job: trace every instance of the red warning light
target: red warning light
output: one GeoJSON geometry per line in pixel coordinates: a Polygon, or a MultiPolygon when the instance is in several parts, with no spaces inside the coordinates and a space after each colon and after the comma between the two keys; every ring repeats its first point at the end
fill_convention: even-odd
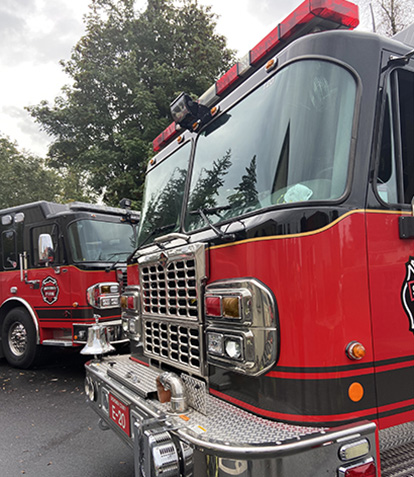
{"type": "Polygon", "coordinates": [[[224,74],[221,78],[217,80],[216,85],[216,94],[219,95],[221,94],[227,89],[239,78],[238,71],[238,67],[237,63],[224,74]]]}
{"type": "Polygon", "coordinates": [[[279,36],[279,26],[278,26],[273,30],[262,40],[250,51],[250,64],[254,65],[264,57],[280,43],[279,36]]]}
{"type": "Polygon", "coordinates": [[[153,150],[157,152],[161,150],[161,148],[165,145],[177,134],[175,121],[174,123],[173,121],[158,137],[154,139],[153,144],[153,150]]]}

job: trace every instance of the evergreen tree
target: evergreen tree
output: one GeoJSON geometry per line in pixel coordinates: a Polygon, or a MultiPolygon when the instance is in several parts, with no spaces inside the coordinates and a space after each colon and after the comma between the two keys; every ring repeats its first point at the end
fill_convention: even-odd
{"type": "Polygon", "coordinates": [[[93,0],[86,21],[86,34],[75,47],[70,60],[61,64],[73,83],[64,88],[52,105],[44,101],[28,110],[54,140],[49,151],[49,164],[59,170],[85,170],[87,183],[97,194],[104,194],[104,201],[116,206],[122,197],[134,198],[134,206],[139,208],[147,160],[152,154],[152,140],[171,123],[169,104],[182,90],[199,97],[233,62],[233,53],[226,48],[225,38],[215,33],[215,16],[208,7],[200,6],[196,0],[149,0],[146,10],[140,13],[135,10],[134,0],[93,0]]]}

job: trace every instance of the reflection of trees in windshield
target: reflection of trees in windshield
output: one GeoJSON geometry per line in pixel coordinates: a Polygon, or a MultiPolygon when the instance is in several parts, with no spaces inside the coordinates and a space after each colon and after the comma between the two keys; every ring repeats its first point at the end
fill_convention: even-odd
{"type": "Polygon", "coordinates": [[[213,224],[257,210],[289,203],[319,200],[329,201],[339,199],[345,191],[349,164],[356,91],[356,83],[351,73],[341,66],[322,60],[307,59],[289,64],[256,89],[236,103],[226,115],[226,120],[220,121],[220,116],[199,135],[196,143],[186,225],[192,230],[205,225],[205,220],[196,222],[194,218],[199,215],[190,212],[202,208],[209,209],[209,218],[213,224]],[[218,159],[231,152],[231,163],[221,175],[214,174],[218,159]],[[207,187],[209,179],[216,179],[211,185],[207,187]]]}
{"type": "Polygon", "coordinates": [[[239,208],[244,207],[250,206],[256,204],[258,200],[258,193],[256,187],[257,180],[256,165],[256,156],[255,154],[250,162],[250,165],[245,168],[246,174],[242,175],[242,179],[238,186],[234,187],[235,193],[229,196],[228,197],[228,201],[231,206],[239,208]]]}
{"type": "Polygon", "coordinates": [[[182,203],[182,199],[187,171],[176,167],[172,175],[165,186],[161,191],[157,191],[152,194],[148,204],[142,229],[140,232],[140,237],[143,238],[153,230],[176,221],[176,219],[179,215],[182,203]]]}
{"type": "Polygon", "coordinates": [[[218,189],[224,185],[224,177],[227,173],[231,165],[231,149],[229,149],[221,159],[216,159],[213,163],[211,169],[203,168],[200,173],[191,196],[189,204],[189,210],[191,211],[206,208],[212,208],[217,206],[218,189]]]}
{"type": "MultiPolygon", "coordinates": [[[[225,204],[218,202],[219,190],[224,184],[224,177],[228,172],[232,164],[231,159],[231,149],[229,149],[223,157],[214,161],[211,170],[204,168],[201,171],[193,190],[189,204],[189,209],[190,213],[202,209],[206,211],[214,211],[214,215],[220,216],[220,208],[226,209],[226,206],[233,210],[257,205],[258,201],[258,192],[256,187],[257,179],[256,166],[257,168],[256,155],[253,156],[249,164],[245,169],[246,173],[242,175],[240,183],[232,189],[231,193],[226,199],[225,204]]],[[[191,222],[192,227],[197,227],[202,225],[203,221],[197,214],[192,213],[191,222]]],[[[226,215],[232,215],[231,210],[226,215]]]]}

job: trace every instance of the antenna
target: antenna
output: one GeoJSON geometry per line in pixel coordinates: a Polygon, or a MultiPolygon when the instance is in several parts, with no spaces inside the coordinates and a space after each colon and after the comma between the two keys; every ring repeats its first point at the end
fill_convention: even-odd
{"type": "Polygon", "coordinates": [[[372,2],[369,3],[369,4],[371,15],[372,20],[372,24],[373,32],[376,33],[376,29],[375,16],[372,4],[372,2]]]}

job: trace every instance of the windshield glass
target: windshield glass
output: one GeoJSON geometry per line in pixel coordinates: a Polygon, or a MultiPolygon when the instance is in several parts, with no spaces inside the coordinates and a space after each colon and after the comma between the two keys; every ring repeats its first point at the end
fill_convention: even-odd
{"type": "Polygon", "coordinates": [[[197,141],[186,220],[186,230],[192,230],[206,226],[206,221],[197,211],[202,209],[213,224],[254,210],[274,205],[315,200],[333,200],[342,196],[345,190],[349,160],[356,92],[356,83],[352,75],[342,67],[326,61],[314,60],[304,60],[287,66],[207,127],[200,135],[197,141]]]}
{"type": "Polygon", "coordinates": [[[80,220],[69,225],[68,230],[69,242],[74,262],[104,261],[111,262],[126,261],[127,257],[132,253],[135,248],[134,230],[132,225],[125,223],[117,223],[93,220],[80,220]]]}
{"type": "Polygon", "coordinates": [[[139,232],[138,235],[138,245],[142,245],[145,242],[158,236],[177,231],[180,225],[181,213],[184,192],[191,149],[191,143],[188,142],[158,165],[147,174],[145,186],[144,199],[139,232]]]}

